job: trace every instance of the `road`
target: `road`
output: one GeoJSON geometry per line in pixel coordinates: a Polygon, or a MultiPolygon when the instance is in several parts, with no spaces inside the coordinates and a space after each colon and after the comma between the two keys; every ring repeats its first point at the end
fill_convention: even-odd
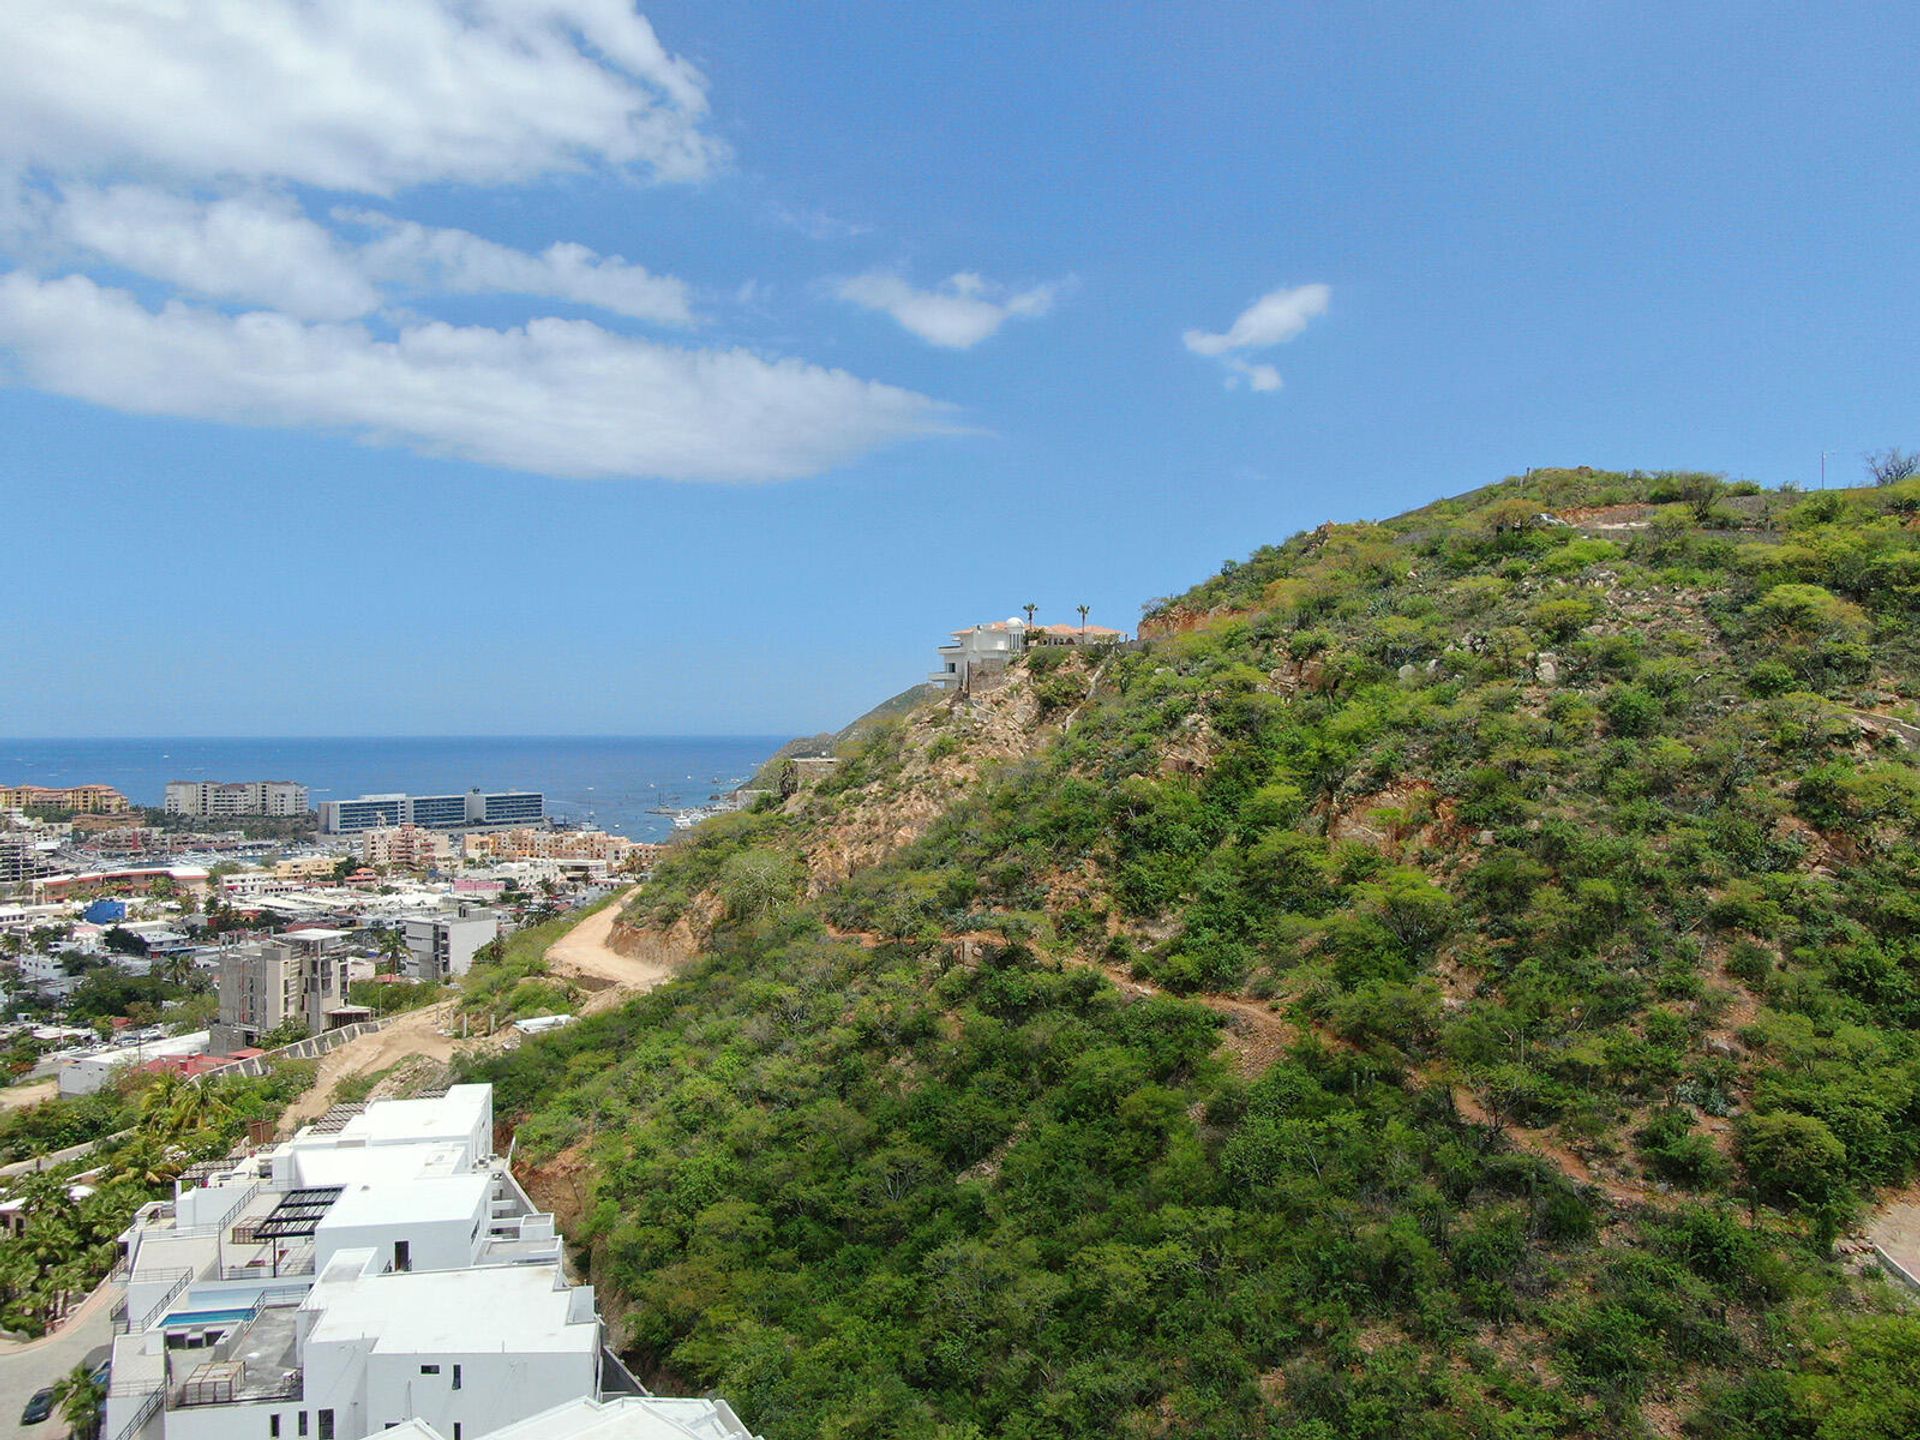
{"type": "Polygon", "coordinates": [[[611,934],[629,892],[623,892],[554,942],[545,955],[552,972],[571,980],[590,993],[580,1008],[583,1014],[603,1010],[633,995],[653,989],[672,977],[681,958],[639,957],[626,956],[611,948],[611,934]]]}
{"type": "MultiPolygon", "coordinates": [[[[499,1043],[503,1037],[462,1041],[458,1036],[440,1033],[453,1016],[453,1001],[400,1016],[379,1031],[357,1038],[322,1057],[317,1083],[282,1114],[281,1129],[285,1134],[319,1117],[328,1108],[341,1081],[351,1077],[385,1070],[417,1055],[443,1061],[451,1058],[457,1046],[476,1048],[499,1043]]],[[[611,933],[628,892],[623,892],[556,940],[545,953],[550,969],[589,992],[579,1012],[592,1014],[666,982],[676,970],[675,957],[638,958],[621,955],[611,947],[611,933]]]]}
{"type": "Polygon", "coordinates": [[[49,1336],[26,1342],[0,1341],[0,1440],[31,1436],[31,1440],[53,1440],[66,1434],[66,1427],[56,1414],[37,1426],[21,1426],[20,1416],[30,1396],[80,1363],[94,1364],[107,1355],[111,1342],[111,1307],[118,1290],[105,1282],[70,1315],[66,1323],[49,1336]]]}

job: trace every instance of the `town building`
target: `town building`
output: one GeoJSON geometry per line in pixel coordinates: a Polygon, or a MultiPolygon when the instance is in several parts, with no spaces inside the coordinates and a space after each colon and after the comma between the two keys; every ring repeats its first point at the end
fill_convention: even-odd
{"type": "Polygon", "coordinates": [[[372,866],[426,871],[450,864],[455,852],[453,838],[446,832],[409,823],[397,826],[374,828],[361,832],[362,855],[365,863],[372,866]]]}
{"type": "Polygon", "coordinates": [[[412,796],[400,793],[362,796],[356,799],[323,802],[320,808],[320,828],[327,834],[355,834],[375,828],[411,825],[433,829],[459,830],[537,824],[545,820],[544,797],[540,792],[483,792],[475,789],[464,795],[412,796]]]}
{"type": "Polygon", "coordinates": [[[212,1048],[223,1051],[258,1045],[263,1037],[293,1019],[313,1034],[364,1018],[366,1013],[348,1002],[348,959],[343,945],[350,932],[327,929],[292,930],[273,940],[248,942],[226,948],[221,954],[218,983],[219,1017],[212,1034],[212,1048]]]}
{"type": "Polygon", "coordinates": [[[210,1031],[197,1031],[189,1034],[150,1041],[139,1045],[117,1046],[74,1057],[62,1064],[57,1073],[57,1091],[63,1098],[91,1094],[109,1086],[131,1067],[164,1058],[183,1059],[208,1052],[211,1039],[210,1031]]]}
{"type": "Polygon", "coordinates": [[[623,1397],[644,1394],[607,1349],[592,1288],[567,1284],[553,1217],[537,1211],[493,1147],[492,1087],[461,1084],[436,1097],[339,1107],[271,1150],[188,1174],[173,1200],[146,1205],[122,1236],[110,1387],[103,1433],[110,1440],[352,1440],[389,1432],[448,1440],[474,1440],[519,1425],[515,1440],[555,1434],[603,1440],[751,1439],[723,1400],[653,1400],[655,1429],[623,1397]]]}
{"type": "Polygon", "coordinates": [[[409,957],[407,971],[416,980],[439,982],[468,973],[476,953],[500,934],[500,920],[492,910],[462,903],[453,911],[405,919],[404,928],[409,957]]]}
{"type": "Polygon", "coordinates": [[[239,816],[304,817],[309,811],[309,793],[307,787],[296,782],[267,780],[241,782],[173,781],[166,784],[164,802],[165,813],[210,818],[239,816]]]}
{"type": "Polygon", "coordinates": [[[50,810],[89,814],[121,814],[131,809],[131,803],[124,794],[105,784],[85,784],[69,787],[47,787],[32,785],[0,786],[0,810],[50,810]]]}
{"type": "Polygon", "coordinates": [[[37,837],[30,831],[0,831],[0,885],[17,885],[56,873],[58,867],[54,859],[54,848],[51,843],[37,837]]]}
{"type": "Polygon", "coordinates": [[[196,895],[205,893],[209,882],[209,871],[203,867],[178,865],[151,865],[55,874],[35,879],[30,883],[34,895],[42,899],[63,897],[75,890],[85,891],[109,888],[136,888],[147,891],[161,881],[196,895]]]}
{"type": "Polygon", "coordinates": [[[594,860],[614,869],[624,864],[639,846],[628,838],[596,829],[559,829],[516,827],[510,829],[472,833],[464,836],[463,849],[466,860],[479,863],[530,858],[594,860]]]}

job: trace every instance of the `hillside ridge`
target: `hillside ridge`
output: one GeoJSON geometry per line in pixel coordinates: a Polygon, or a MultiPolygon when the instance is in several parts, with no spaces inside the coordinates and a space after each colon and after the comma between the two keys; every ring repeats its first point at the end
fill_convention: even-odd
{"type": "Polygon", "coordinates": [[[533,1155],[560,1151],[593,1179],[585,1227],[595,1279],[621,1295],[634,1360],[654,1375],[743,1395],[765,1433],[1075,1434],[1895,1436],[1920,1428],[1920,1327],[1872,1263],[1858,1229],[1878,1194],[1910,1182],[1920,1150],[1920,811],[1919,486],[1801,495],[1706,476],[1544,469],[1389,519],[1303,531],[1148,609],[1141,646],[1114,653],[1032,650],[996,689],[907,705],[845,741],[828,780],[698,828],[632,901],[622,925],[700,950],[681,982],[488,1066],[533,1155]]]}

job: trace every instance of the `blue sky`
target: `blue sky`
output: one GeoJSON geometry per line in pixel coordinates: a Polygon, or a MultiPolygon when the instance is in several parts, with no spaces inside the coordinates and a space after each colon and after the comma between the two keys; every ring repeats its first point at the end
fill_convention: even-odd
{"type": "Polygon", "coordinates": [[[1920,13],[1907,6],[1246,7],[657,3],[640,18],[617,0],[201,0],[190,28],[100,0],[18,0],[0,12],[0,472],[1,734],[759,733],[828,727],[924,675],[941,632],[1024,604],[1130,627],[1142,604],[1305,524],[1387,514],[1539,464],[1708,468],[1771,483],[1857,476],[1861,450],[1915,442],[1920,315],[1911,173],[1920,138],[1909,73],[1920,13]]]}

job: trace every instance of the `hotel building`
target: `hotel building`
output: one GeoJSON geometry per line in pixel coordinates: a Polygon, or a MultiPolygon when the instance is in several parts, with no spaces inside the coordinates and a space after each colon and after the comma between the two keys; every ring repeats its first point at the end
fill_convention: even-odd
{"type": "Polygon", "coordinates": [[[351,800],[323,802],[320,807],[321,831],[331,835],[356,834],[370,829],[411,825],[425,828],[450,830],[536,824],[545,822],[544,797],[540,792],[484,792],[473,790],[464,795],[417,796],[397,794],[368,795],[351,800]]]}

